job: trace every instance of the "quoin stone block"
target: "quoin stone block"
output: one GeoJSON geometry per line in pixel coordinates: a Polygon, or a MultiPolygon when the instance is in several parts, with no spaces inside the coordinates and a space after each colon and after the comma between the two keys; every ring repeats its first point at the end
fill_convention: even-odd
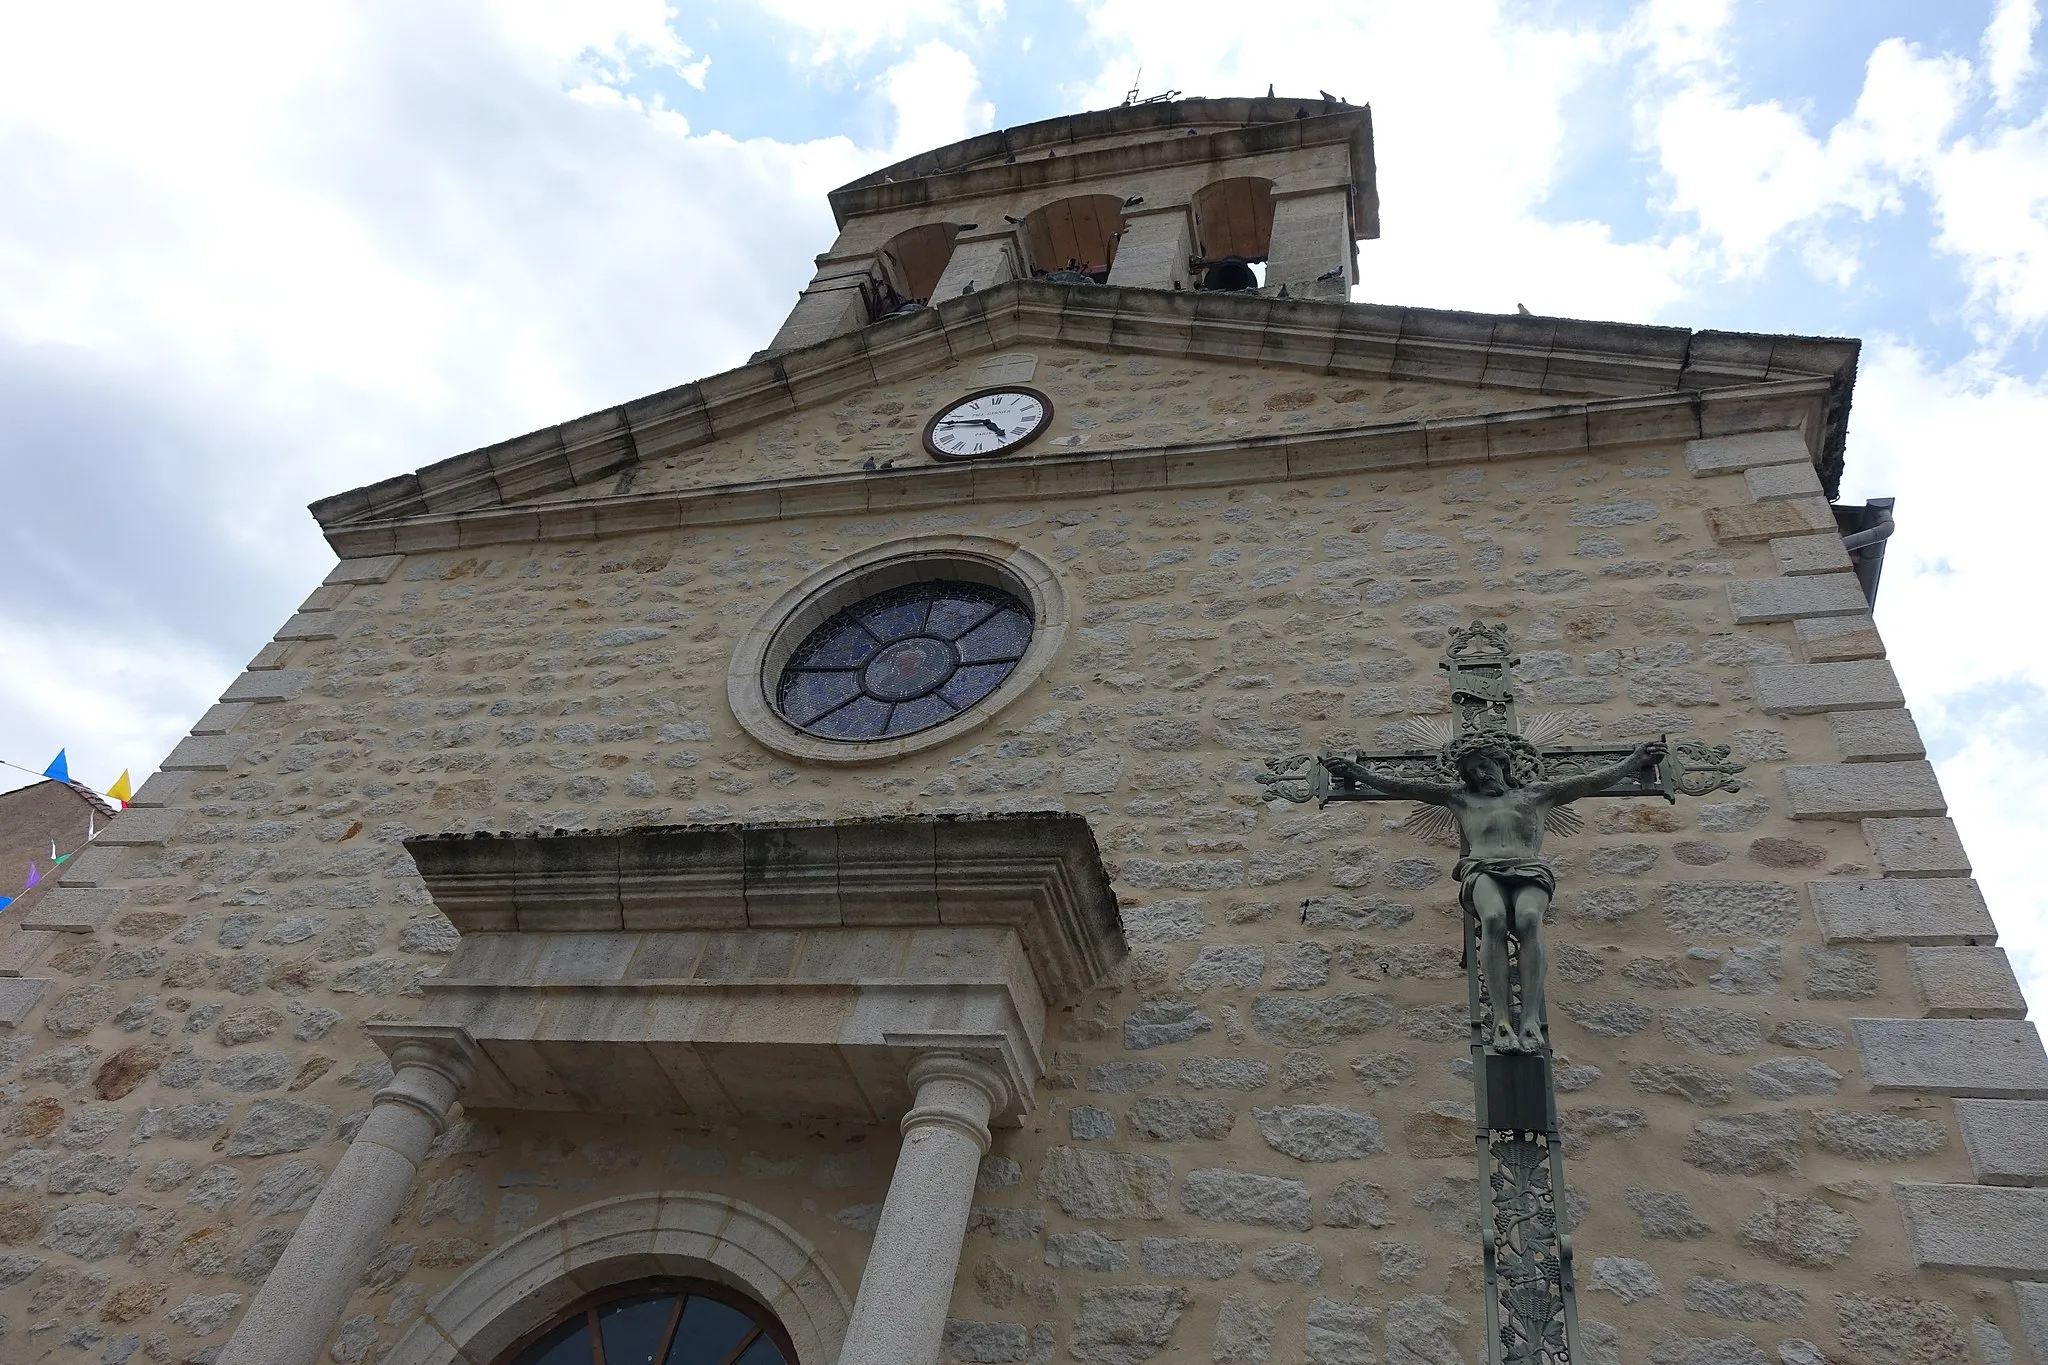
{"type": "Polygon", "coordinates": [[[2004,948],[1994,946],[1909,947],[1906,959],[1928,1016],[1940,1018],[2023,1018],[2028,1008],[2004,948]]]}
{"type": "Polygon", "coordinates": [[[1819,573],[1849,572],[1852,566],[1840,537],[1827,535],[1778,538],[1770,542],[1773,558],[1780,576],[1794,576],[1819,573]]]}
{"type": "Polygon", "coordinates": [[[1855,1019],[1850,1022],[1863,1074],[1873,1091],[1924,1091],[1959,1097],[2030,1099],[2048,1098],[2048,1055],[2034,1026],[2025,1020],[1985,1019],[1855,1019]]]}
{"type": "Polygon", "coordinates": [[[1886,877],[1948,877],[1967,878],[1972,870],[1953,820],[1938,818],[1863,820],[1861,829],[1877,865],[1886,877]]]}
{"type": "Polygon", "coordinates": [[[1764,666],[1753,671],[1756,698],[1765,711],[1775,714],[1805,714],[1834,711],[1892,709],[1900,706],[1904,697],[1889,663],[1882,660],[1764,666]]]}
{"type": "Polygon", "coordinates": [[[1826,943],[1902,943],[1928,946],[1986,944],[1996,941],[1996,929],[1976,883],[1971,879],[1931,879],[1807,882],[1807,889],[1826,943]]]}
{"type": "Polygon", "coordinates": [[[1902,709],[1894,711],[1849,712],[1829,714],[1829,725],[1842,758],[1847,762],[1894,762],[1924,759],[1925,750],[1909,711],[1902,709]]]}
{"type": "Polygon", "coordinates": [[[1867,614],[1869,604],[1852,574],[1829,574],[1803,577],[1779,577],[1733,581],[1726,585],[1727,597],[1736,623],[1743,624],[1787,621],[1805,617],[1829,617],[1867,614]]]}
{"type": "Polygon", "coordinates": [[[1759,502],[1783,499],[1822,496],[1823,491],[1817,473],[1810,464],[1801,462],[1752,467],[1744,472],[1744,482],[1752,497],[1759,502]]]}
{"type": "Polygon", "coordinates": [[[1799,432],[1786,430],[1693,440],[1686,443],[1685,454],[1687,468],[1696,477],[1740,472],[1760,466],[1810,463],[1811,458],[1804,439],[1799,432]]]}
{"type": "Polygon", "coordinates": [[[1919,762],[1794,766],[1783,769],[1784,786],[1793,819],[1852,820],[1875,817],[1934,816],[1946,813],[1946,803],[1931,765],[1919,762]]]}
{"type": "Polygon", "coordinates": [[[1801,656],[1809,663],[1878,658],[1886,653],[1884,643],[1871,617],[1865,613],[1844,615],[1805,617],[1794,622],[1795,635],[1799,643],[1801,656]]]}
{"type": "Polygon", "coordinates": [[[1978,1184],[2048,1186],[2048,1102],[1964,1099],[1956,1101],[1955,1114],[1978,1184]]]}
{"type": "Polygon", "coordinates": [[[2009,1278],[2039,1278],[2048,1275],[2048,1189],[1902,1182],[1896,1187],[1915,1265],[2009,1278]]]}

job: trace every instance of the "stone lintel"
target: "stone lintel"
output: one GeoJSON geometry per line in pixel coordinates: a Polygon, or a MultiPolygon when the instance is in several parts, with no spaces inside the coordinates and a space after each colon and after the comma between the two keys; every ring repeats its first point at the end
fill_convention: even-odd
{"type": "Polygon", "coordinates": [[[1876,659],[1845,662],[1767,665],[1753,669],[1756,699],[1764,711],[1774,714],[1811,714],[1832,711],[1898,709],[1905,700],[1894,672],[1886,660],[1876,659]]]}
{"type": "Polygon", "coordinates": [[[127,891],[115,888],[68,888],[59,886],[44,896],[21,922],[25,929],[72,933],[89,933],[103,929],[126,898],[127,891]]]}
{"type": "Polygon", "coordinates": [[[1924,759],[1926,751],[1908,709],[1833,713],[1828,718],[1838,749],[1846,762],[1897,762],[1924,759]]]}
{"type": "Polygon", "coordinates": [[[2048,1099],[2048,1059],[2033,1023],[2025,1020],[1995,1019],[1901,1019],[1875,1018],[1850,1020],[1864,1077],[1873,1091],[1917,1091],[1972,1098],[2048,1099]]]}
{"type": "Polygon", "coordinates": [[[296,699],[312,681],[312,671],[308,669],[258,668],[252,665],[252,669],[235,680],[222,695],[222,701],[266,702],[296,699]]]}
{"type": "Polygon", "coordinates": [[[14,977],[0,979],[0,1023],[10,1028],[19,1027],[52,984],[49,979],[14,977]]]}
{"type": "Polygon", "coordinates": [[[1825,942],[1831,945],[1850,943],[1899,943],[1923,946],[1992,944],[1998,935],[1977,883],[1967,878],[1928,879],[1807,882],[1807,886],[1825,942]]]}
{"type": "Polygon", "coordinates": [[[2048,1103],[2037,1101],[1961,1099],[1955,1101],[1956,1116],[1977,1183],[1989,1185],[2048,1186],[2048,1103]]]}
{"type": "Polygon", "coordinates": [[[1781,430],[1690,441],[1685,444],[1686,465],[1695,477],[1742,472],[1757,466],[1810,463],[1811,456],[1802,433],[1795,430],[1781,430]]]}
{"type": "Polygon", "coordinates": [[[2048,1275],[2048,1190],[1959,1184],[1938,1184],[1901,1181],[1894,1183],[1916,1266],[2009,1278],[2048,1275]]]}
{"type": "Polygon", "coordinates": [[[1870,606],[1853,574],[1817,574],[1808,576],[1734,580],[1724,585],[1736,624],[1785,621],[1801,618],[1867,614],[1870,606]]]}
{"type": "Polygon", "coordinates": [[[1928,1016],[1936,1018],[2024,1018],[2028,1006],[2004,949],[1996,946],[1932,946],[1907,948],[1908,965],[1928,1016]]]}
{"type": "Polygon", "coordinates": [[[1831,765],[1803,765],[1784,768],[1783,777],[1793,819],[1846,820],[1897,817],[1931,817],[1946,814],[1946,802],[1931,764],[1924,761],[1872,762],[1831,765]]]}
{"type": "Polygon", "coordinates": [[[1870,819],[1862,821],[1862,832],[1882,874],[1887,877],[1969,877],[1972,868],[1953,821],[1945,817],[1870,819]]]}
{"type": "Polygon", "coordinates": [[[596,932],[729,929],[797,931],[823,927],[1004,926],[1016,930],[1048,1001],[1064,1004],[1100,982],[1125,952],[1116,901],[1085,818],[1047,815],[963,819],[918,818],[825,824],[704,826],[541,837],[461,836],[414,838],[406,843],[437,905],[464,934],[507,931],[596,932]]]}

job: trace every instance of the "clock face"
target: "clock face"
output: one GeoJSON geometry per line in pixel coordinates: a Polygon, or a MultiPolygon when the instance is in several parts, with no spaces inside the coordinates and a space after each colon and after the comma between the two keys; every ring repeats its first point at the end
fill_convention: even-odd
{"type": "Polygon", "coordinates": [[[940,460],[970,460],[1012,453],[1045,431],[1053,413],[1051,401],[1038,390],[1019,387],[998,387],[970,394],[937,413],[926,426],[923,441],[928,452],[940,460]]]}

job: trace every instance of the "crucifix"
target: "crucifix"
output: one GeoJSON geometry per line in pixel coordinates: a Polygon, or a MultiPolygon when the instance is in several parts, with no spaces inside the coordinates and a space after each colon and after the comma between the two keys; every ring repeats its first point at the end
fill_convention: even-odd
{"type": "Polygon", "coordinates": [[[1450,675],[1450,721],[1411,717],[1405,728],[1416,747],[1401,752],[1303,755],[1270,760],[1258,780],[1273,797],[1291,802],[1408,799],[1419,803],[1404,825],[1428,842],[1458,841],[1457,879],[1463,916],[1479,1167],[1491,1215],[1483,1240],[1490,1365],[1568,1365],[1577,1350],[1578,1332],[1567,1209],[1557,1196],[1564,1186],[1546,1007],[1544,916],[1556,887],[1555,871],[1541,856],[1545,832],[1567,837],[1583,826],[1569,803],[1594,796],[1698,796],[1741,788],[1728,747],[1692,742],[1582,747],[1548,744],[1567,728],[1561,715],[1520,718],[1515,705],[1510,640],[1505,624],[1454,629],[1440,665],[1450,675]]]}

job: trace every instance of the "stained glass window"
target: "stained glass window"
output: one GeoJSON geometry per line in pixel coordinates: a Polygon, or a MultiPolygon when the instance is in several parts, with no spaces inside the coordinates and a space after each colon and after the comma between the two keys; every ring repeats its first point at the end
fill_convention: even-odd
{"type": "Polygon", "coordinates": [[[627,1288],[585,1304],[505,1358],[505,1365],[794,1365],[785,1335],[764,1311],[723,1287],[685,1282],[627,1288]]]}
{"type": "Polygon", "coordinates": [[[959,580],[911,584],[872,596],[844,609],[809,634],[792,654],[777,684],[777,709],[791,723],[815,736],[852,742],[893,738],[928,729],[949,719],[990,695],[1015,668],[1033,637],[1033,612],[1014,595],[993,587],[959,580]]]}

